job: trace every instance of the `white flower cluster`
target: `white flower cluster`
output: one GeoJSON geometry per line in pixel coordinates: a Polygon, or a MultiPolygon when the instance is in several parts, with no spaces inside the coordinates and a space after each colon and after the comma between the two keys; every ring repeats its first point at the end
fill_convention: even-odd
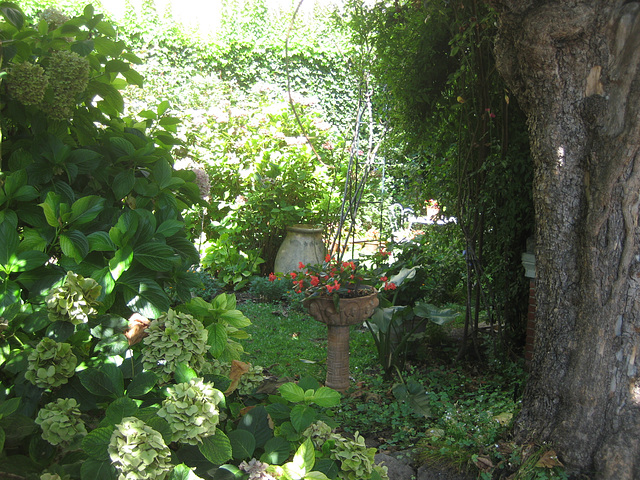
{"type": "Polygon", "coordinates": [[[51,402],[45,405],[38,413],[35,423],[39,425],[42,429],[42,438],[53,445],[57,445],[61,443],[69,443],[78,435],[83,436],[87,434],[84,423],[80,417],[81,414],[75,399],[71,398],[58,398],[55,402],[51,402]]]}
{"type": "Polygon", "coordinates": [[[164,381],[169,381],[178,363],[185,363],[198,372],[202,370],[205,363],[204,356],[210,346],[207,344],[208,332],[200,321],[187,314],[177,313],[171,309],[167,313],[152,322],[147,330],[148,335],[143,340],[144,346],[142,359],[144,368],[159,373],[164,381]]]}
{"type": "Polygon", "coordinates": [[[164,400],[157,414],[167,421],[173,433],[172,441],[177,441],[195,445],[202,442],[203,438],[213,435],[219,422],[219,413],[218,404],[224,401],[224,394],[199,378],[194,378],[190,382],[177,384],[167,389],[168,398],[164,400]]]}
{"type": "Polygon", "coordinates": [[[136,417],[126,417],[116,427],[111,437],[108,447],[108,452],[112,462],[119,473],[118,480],[163,480],[174,466],[170,462],[170,451],[163,439],[161,434],[136,417]]]}

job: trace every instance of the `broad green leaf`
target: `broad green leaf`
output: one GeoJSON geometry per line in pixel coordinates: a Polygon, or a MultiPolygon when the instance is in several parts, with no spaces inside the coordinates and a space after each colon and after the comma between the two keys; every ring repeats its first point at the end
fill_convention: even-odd
{"type": "Polygon", "coordinates": [[[110,459],[108,460],[101,460],[89,459],[82,462],[81,469],[81,480],[116,480],[118,476],[117,472],[110,459]]]}
{"type": "Polygon", "coordinates": [[[239,310],[227,310],[220,315],[220,318],[225,321],[230,325],[236,328],[244,328],[251,325],[251,321],[239,310]]]}
{"type": "Polygon", "coordinates": [[[143,371],[135,375],[127,387],[127,395],[131,397],[140,397],[151,391],[157,383],[158,379],[157,375],[153,372],[149,371],[143,371]]]}
{"type": "Polygon", "coordinates": [[[115,177],[112,185],[112,189],[116,198],[121,199],[130,193],[134,186],[135,182],[135,174],[132,169],[128,169],[121,172],[115,177]]]}
{"type": "Polygon", "coordinates": [[[0,5],[0,11],[6,20],[14,26],[17,30],[21,30],[24,24],[24,16],[22,12],[19,8],[15,3],[7,2],[2,2],[0,5]]]}
{"type": "Polygon", "coordinates": [[[232,446],[233,458],[236,460],[250,460],[253,456],[256,441],[252,433],[243,429],[236,429],[229,432],[228,437],[232,446]]]}
{"type": "Polygon", "coordinates": [[[199,449],[205,458],[215,465],[221,465],[223,464],[232,458],[232,448],[229,439],[221,430],[217,429],[213,436],[205,437],[199,447],[199,449]]]}
{"type": "Polygon", "coordinates": [[[116,251],[116,247],[110,238],[107,232],[103,231],[95,231],[86,236],[89,243],[89,251],[92,252],[96,251],[103,252],[109,252],[116,251]]]}
{"type": "Polygon", "coordinates": [[[127,71],[122,72],[122,74],[125,78],[129,84],[135,85],[141,88],[144,86],[144,77],[140,73],[130,67],[127,71]]]}
{"type": "Polygon", "coordinates": [[[160,159],[155,164],[152,171],[154,179],[160,188],[161,189],[167,188],[170,184],[172,177],[172,169],[168,162],[164,159],[160,159]]]}
{"type": "Polygon", "coordinates": [[[122,422],[122,419],[136,414],[138,407],[135,401],[126,397],[120,397],[110,404],[107,408],[105,414],[105,419],[109,425],[116,425],[122,422]]]}
{"type": "Polygon", "coordinates": [[[315,462],[315,449],[312,441],[308,437],[300,446],[296,452],[293,458],[292,462],[302,468],[306,471],[310,471],[313,469],[315,462]]]}
{"type": "Polygon", "coordinates": [[[18,248],[19,242],[18,234],[15,228],[11,225],[9,221],[3,221],[0,225],[0,267],[9,264],[10,260],[15,254],[18,248]]]}
{"type": "Polygon", "coordinates": [[[282,397],[290,401],[295,403],[304,401],[305,397],[303,389],[296,384],[292,382],[288,382],[280,386],[278,390],[282,397]]]}
{"type": "Polygon", "coordinates": [[[186,464],[180,464],[175,466],[167,478],[167,480],[204,480],[195,474],[186,464]]]}
{"type": "Polygon", "coordinates": [[[323,386],[318,389],[313,396],[313,401],[318,405],[322,407],[331,407],[336,406],[340,403],[341,397],[340,393],[328,387],[323,386]]]}
{"type": "Polygon", "coordinates": [[[193,379],[198,377],[197,373],[185,363],[178,363],[175,368],[174,375],[175,381],[178,383],[186,383],[193,379]]]}
{"type": "Polygon", "coordinates": [[[256,448],[262,448],[269,439],[273,438],[273,432],[269,425],[269,418],[266,410],[264,406],[258,406],[245,413],[241,418],[237,428],[245,429],[252,433],[256,441],[256,448]]]}
{"type": "Polygon", "coordinates": [[[91,195],[80,198],[71,205],[71,212],[72,214],[69,223],[79,225],[85,224],[90,222],[96,218],[100,214],[104,208],[105,199],[95,195],[91,195]]]}
{"type": "Polygon", "coordinates": [[[16,411],[20,405],[21,399],[20,397],[15,397],[8,400],[5,400],[0,403],[0,418],[6,417],[10,415],[16,411]]]}
{"type": "Polygon", "coordinates": [[[102,396],[113,397],[115,398],[119,396],[119,389],[105,372],[92,368],[78,372],[78,376],[83,386],[90,392],[95,395],[102,396]]]}
{"type": "Polygon", "coordinates": [[[211,347],[209,353],[215,358],[219,357],[225,349],[227,345],[228,337],[226,329],[223,325],[216,323],[212,323],[206,327],[208,332],[208,344],[211,347]]]}
{"type": "Polygon", "coordinates": [[[86,91],[100,95],[109,106],[113,108],[116,112],[121,113],[124,109],[124,100],[121,94],[113,85],[104,83],[97,81],[90,81],[86,91]]]}
{"type": "Polygon", "coordinates": [[[314,467],[314,471],[323,473],[327,477],[331,479],[337,479],[340,471],[340,468],[336,461],[329,458],[321,458],[316,460],[314,467]]]}
{"type": "Polygon", "coordinates": [[[264,452],[260,458],[261,461],[271,464],[279,465],[285,462],[289,458],[291,451],[291,443],[281,437],[274,437],[268,440],[264,446],[264,452]]]}
{"type": "Polygon", "coordinates": [[[27,181],[27,173],[25,169],[21,169],[14,172],[7,176],[3,187],[6,195],[8,198],[12,198],[17,191],[22,187],[26,185],[27,181]]]}
{"type": "Polygon", "coordinates": [[[34,187],[29,185],[25,185],[20,188],[13,196],[11,200],[19,202],[28,202],[36,199],[39,195],[38,191],[34,187]]]}
{"type": "Polygon", "coordinates": [[[171,247],[165,244],[155,242],[139,245],[134,248],[134,259],[146,267],[152,270],[162,272],[170,271],[176,266],[179,261],[179,257],[171,247]]]}
{"type": "Polygon", "coordinates": [[[94,41],[96,51],[101,54],[113,58],[118,58],[122,53],[124,49],[124,43],[114,41],[108,38],[97,36],[94,41]]]}
{"type": "Polygon", "coordinates": [[[74,259],[77,263],[81,263],[89,252],[89,243],[85,235],[80,230],[73,230],[62,234],[59,236],[60,246],[64,254],[74,259]]]}
{"type": "Polygon", "coordinates": [[[307,405],[297,405],[292,408],[291,415],[291,422],[294,427],[298,432],[302,432],[318,419],[318,414],[316,410],[312,407],[307,405]]]}
{"type": "Polygon", "coordinates": [[[312,472],[307,472],[304,477],[304,480],[330,480],[323,472],[317,471],[310,471],[312,472]]]}
{"type": "Polygon", "coordinates": [[[42,252],[30,250],[32,251],[25,251],[11,257],[6,268],[7,273],[14,272],[24,272],[32,270],[45,264],[49,258],[49,256],[42,252]]]}
{"type": "Polygon", "coordinates": [[[124,138],[120,137],[110,137],[109,141],[113,149],[115,154],[119,156],[132,156],[135,152],[135,147],[129,141],[124,138]]]}
{"type": "Polygon", "coordinates": [[[164,100],[158,105],[157,109],[157,113],[158,117],[162,116],[169,108],[170,106],[169,102],[165,100],[164,100]]]}
{"type": "Polygon", "coordinates": [[[109,262],[109,268],[112,278],[116,281],[120,278],[123,273],[128,270],[132,262],[134,257],[132,248],[128,245],[123,248],[118,250],[117,250],[113,258],[109,262]]]}
{"type": "Polygon", "coordinates": [[[50,191],[47,195],[44,202],[38,205],[43,209],[47,222],[50,226],[58,228],[61,226],[58,218],[58,214],[60,210],[60,206],[62,202],[61,196],[54,192],[50,191]]]}
{"type": "Polygon", "coordinates": [[[87,40],[78,41],[71,44],[70,49],[74,52],[81,56],[85,57],[93,51],[94,47],[94,39],[85,39],[87,40]]]}
{"type": "Polygon", "coordinates": [[[161,235],[166,238],[171,236],[175,234],[179,231],[184,227],[184,223],[177,220],[170,219],[161,223],[158,227],[156,231],[157,234],[161,235]]]}
{"type": "Polygon", "coordinates": [[[4,447],[5,440],[6,436],[3,428],[1,426],[0,428],[0,451],[3,451],[4,447]]]}
{"type": "Polygon", "coordinates": [[[84,438],[82,442],[82,450],[92,459],[100,461],[110,460],[107,448],[110,442],[110,439],[114,430],[113,425],[108,427],[103,427],[95,429],[88,433],[84,438]]]}
{"type": "Polygon", "coordinates": [[[161,287],[155,281],[147,279],[127,276],[125,279],[123,275],[116,284],[122,288],[125,304],[133,311],[135,311],[148,318],[158,318],[163,312],[167,312],[170,306],[168,297],[161,287]]]}
{"type": "Polygon", "coordinates": [[[48,244],[47,240],[41,235],[41,230],[33,228],[24,227],[22,232],[23,238],[18,248],[18,251],[26,251],[33,250],[37,251],[44,252],[48,244]]]}

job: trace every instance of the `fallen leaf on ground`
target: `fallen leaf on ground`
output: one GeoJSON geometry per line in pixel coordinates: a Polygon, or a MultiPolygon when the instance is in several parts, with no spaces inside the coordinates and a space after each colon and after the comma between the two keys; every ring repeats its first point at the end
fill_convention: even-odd
{"type": "Polygon", "coordinates": [[[537,467],[550,468],[559,467],[563,467],[563,465],[558,459],[556,452],[554,450],[550,450],[545,452],[535,465],[537,467]]]}

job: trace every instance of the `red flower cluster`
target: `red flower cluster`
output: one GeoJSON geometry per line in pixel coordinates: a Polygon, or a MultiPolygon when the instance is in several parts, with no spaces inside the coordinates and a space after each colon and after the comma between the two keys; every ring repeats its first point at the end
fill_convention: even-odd
{"type": "MultiPolygon", "coordinates": [[[[370,281],[366,281],[363,276],[359,274],[357,264],[352,261],[339,261],[328,254],[322,264],[310,265],[304,265],[301,261],[298,266],[299,271],[289,273],[294,289],[298,293],[305,291],[311,296],[322,295],[345,295],[357,285],[377,283],[375,278],[370,281]]],[[[388,281],[387,277],[383,277],[379,279],[384,283],[384,290],[396,289],[396,285],[388,281]]],[[[279,277],[272,272],[269,276],[269,281],[274,281],[279,277]]],[[[383,252],[388,255],[391,253],[383,252]]]]}

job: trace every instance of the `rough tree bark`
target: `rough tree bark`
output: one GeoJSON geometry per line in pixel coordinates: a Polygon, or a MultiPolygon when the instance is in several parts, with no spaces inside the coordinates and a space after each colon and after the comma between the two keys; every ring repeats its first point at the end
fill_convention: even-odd
{"type": "Polygon", "coordinates": [[[640,181],[640,1],[613,0],[493,0],[500,17],[496,51],[498,67],[527,114],[535,172],[537,319],[534,359],[521,410],[514,429],[518,439],[552,442],[565,464],[576,474],[587,474],[590,478],[623,480],[640,479],[640,380],[638,376],[640,317],[640,259],[638,218],[640,181]]]}

